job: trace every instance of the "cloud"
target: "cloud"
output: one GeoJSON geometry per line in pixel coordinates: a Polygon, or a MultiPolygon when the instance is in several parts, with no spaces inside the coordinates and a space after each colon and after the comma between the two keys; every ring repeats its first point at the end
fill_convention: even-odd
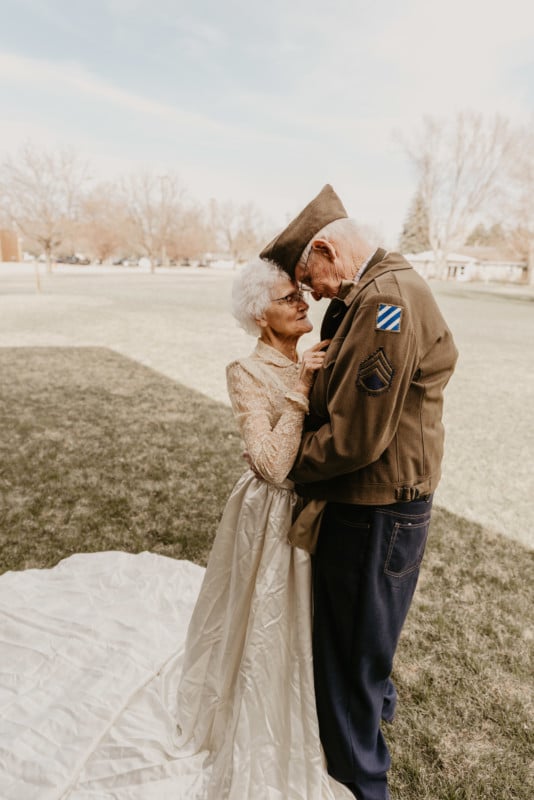
{"type": "Polygon", "coordinates": [[[11,85],[15,83],[23,83],[44,91],[59,92],[66,90],[94,98],[100,102],[131,111],[143,117],[153,117],[161,122],[178,126],[182,132],[186,128],[192,135],[197,134],[206,137],[217,137],[234,142],[253,139],[258,144],[279,143],[294,144],[294,138],[275,131],[270,131],[254,126],[253,122],[239,125],[220,121],[209,115],[187,111],[177,106],[153,100],[142,95],[127,91],[98,77],[74,63],[56,62],[50,60],[33,58],[0,51],[0,81],[5,80],[11,85]]]}
{"type": "Polygon", "coordinates": [[[506,4],[491,4],[483,0],[449,0],[445,3],[434,0],[412,0],[402,15],[386,25],[377,35],[374,44],[376,54],[390,65],[392,86],[399,87],[399,106],[409,113],[429,113],[446,115],[461,108],[471,107],[479,111],[504,113],[520,119],[528,112],[527,84],[512,81],[512,71],[530,59],[534,29],[534,15],[530,0],[508,0],[506,4]]]}
{"type": "Polygon", "coordinates": [[[201,115],[182,110],[170,105],[164,104],[122,89],[90,73],[75,63],[54,62],[49,60],[26,57],[10,53],[0,52],[0,77],[8,78],[12,82],[18,81],[29,84],[34,87],[39,86],[49,89],[61,87],[88,95],[106,103],[114,104],[141,114],[147,114],[166,121],[173,121],[192,126],[208,126],[216,132],[224,132],[227,127],[201,115]]]}
{"type": "Polygon", "coordinates": [[[5,152],[14,151],[20,142],[28,139],[46,148],[68,143],[95,161],[100,173],[152,167],[177,169],[194,193],[200,192],[204,198],[216,195],[246,200],[263,193],[263,173],[266,163],[272,164],[273,181],[277,191],[281,191],[280,171],[291,169],[294,154],[308,163],[314,142],[270,131],[261,126],[225,124],[203,115],[189,112],[122,89],[92,74],[75,63],[67,64],[0,52],[0,82],[18,90],[13,93],[13,110],[9,124],[4,126],[0,149],[5,152]],[[51,114],[46,98],[49,92],[56,93],[64,109],[69,109],[69,126],[65,125],[62,116],[51,114]],[[91,129],[93,119],[99,120],[111,116],[111,128],[98,125],[91,129]],[[35,103],[37,96],[45,102],[35,103]],[[19,93],[20,86],[28,87],[19,93]]]}

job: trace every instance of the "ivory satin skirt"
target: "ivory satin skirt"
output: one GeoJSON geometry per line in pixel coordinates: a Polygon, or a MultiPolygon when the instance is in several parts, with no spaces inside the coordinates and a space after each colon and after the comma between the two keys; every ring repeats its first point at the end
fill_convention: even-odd
{"type": "Polygon", "coordinates": [[[287,535],[297,500],[291,489],[269,485],[246,472],[237,483],[226,505],[206,570],[188,562],[147,553],[134,555],[118,552],[74,555],[52,569],[5,573],[0,579],[0,796],[5,800],[332,800],[351,799],[353,794],[327,776],[319,738],[314,696],[311,639],[310,555],[287,544],[287,535]]]}

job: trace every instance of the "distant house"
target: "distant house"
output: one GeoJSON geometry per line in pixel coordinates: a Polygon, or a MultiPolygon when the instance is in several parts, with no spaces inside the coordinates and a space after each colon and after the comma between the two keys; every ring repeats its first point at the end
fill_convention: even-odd
{"type": "Polygon", "coordinates": [[[451,253],[447,256],[445,271],[442,264],[436,261],[434,251],[427,251],[415,254],[405,254],[407,259],[422,276],[428,279],[436,278],[448,280],[517,283],[526,283],[528,278],[528,266],[526,261],[519,261],[515,260],[496,248],[488,247],[462,247],[459,252],[451,253]]]}
{"type": "Polygon", "coordinates": [[[15,231],[4,229],[0,229],[0,262],[18,262],[22,260],[20,241],[18,236],[15,231]]]}

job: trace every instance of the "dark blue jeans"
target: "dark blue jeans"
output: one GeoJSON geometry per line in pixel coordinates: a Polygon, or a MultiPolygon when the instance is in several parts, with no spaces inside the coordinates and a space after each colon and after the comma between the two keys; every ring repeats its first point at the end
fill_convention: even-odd
{"type": "Polygon", "coordinates": [[[314,617],[313,622],[313,649],[316,697],[321,739],[331,776],[348,785],[359,800],[388,800],[387,771],[390,765],[389,752],[380,728],[381,719],[391,720],[395,711],[396,693],[390,677],[396,646],[413,596],[426,543],[431,513],[432,498],[384,506],[363,506],[329,503],[325,511],[313,564],[314,617]]]}

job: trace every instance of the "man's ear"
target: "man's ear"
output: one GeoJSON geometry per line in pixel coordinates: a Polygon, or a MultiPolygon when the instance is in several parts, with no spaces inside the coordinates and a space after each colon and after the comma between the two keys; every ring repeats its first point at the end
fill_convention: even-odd
{"type": "Polygon", "coordinates": [[[332,243],[324,239],[315,239],[312,244],[312,250],[313,250],[327,258],[329,261],[334,262],[336,257],[336,251],[332,243]]]}
{"type": "Polygon", "coordinates": [[[267,327],[268,323],[264,316],[262,316],[260,317],[255,319],[255,322],[259,325],[257,326],[263,327],[261,328],[267,327]]]}

